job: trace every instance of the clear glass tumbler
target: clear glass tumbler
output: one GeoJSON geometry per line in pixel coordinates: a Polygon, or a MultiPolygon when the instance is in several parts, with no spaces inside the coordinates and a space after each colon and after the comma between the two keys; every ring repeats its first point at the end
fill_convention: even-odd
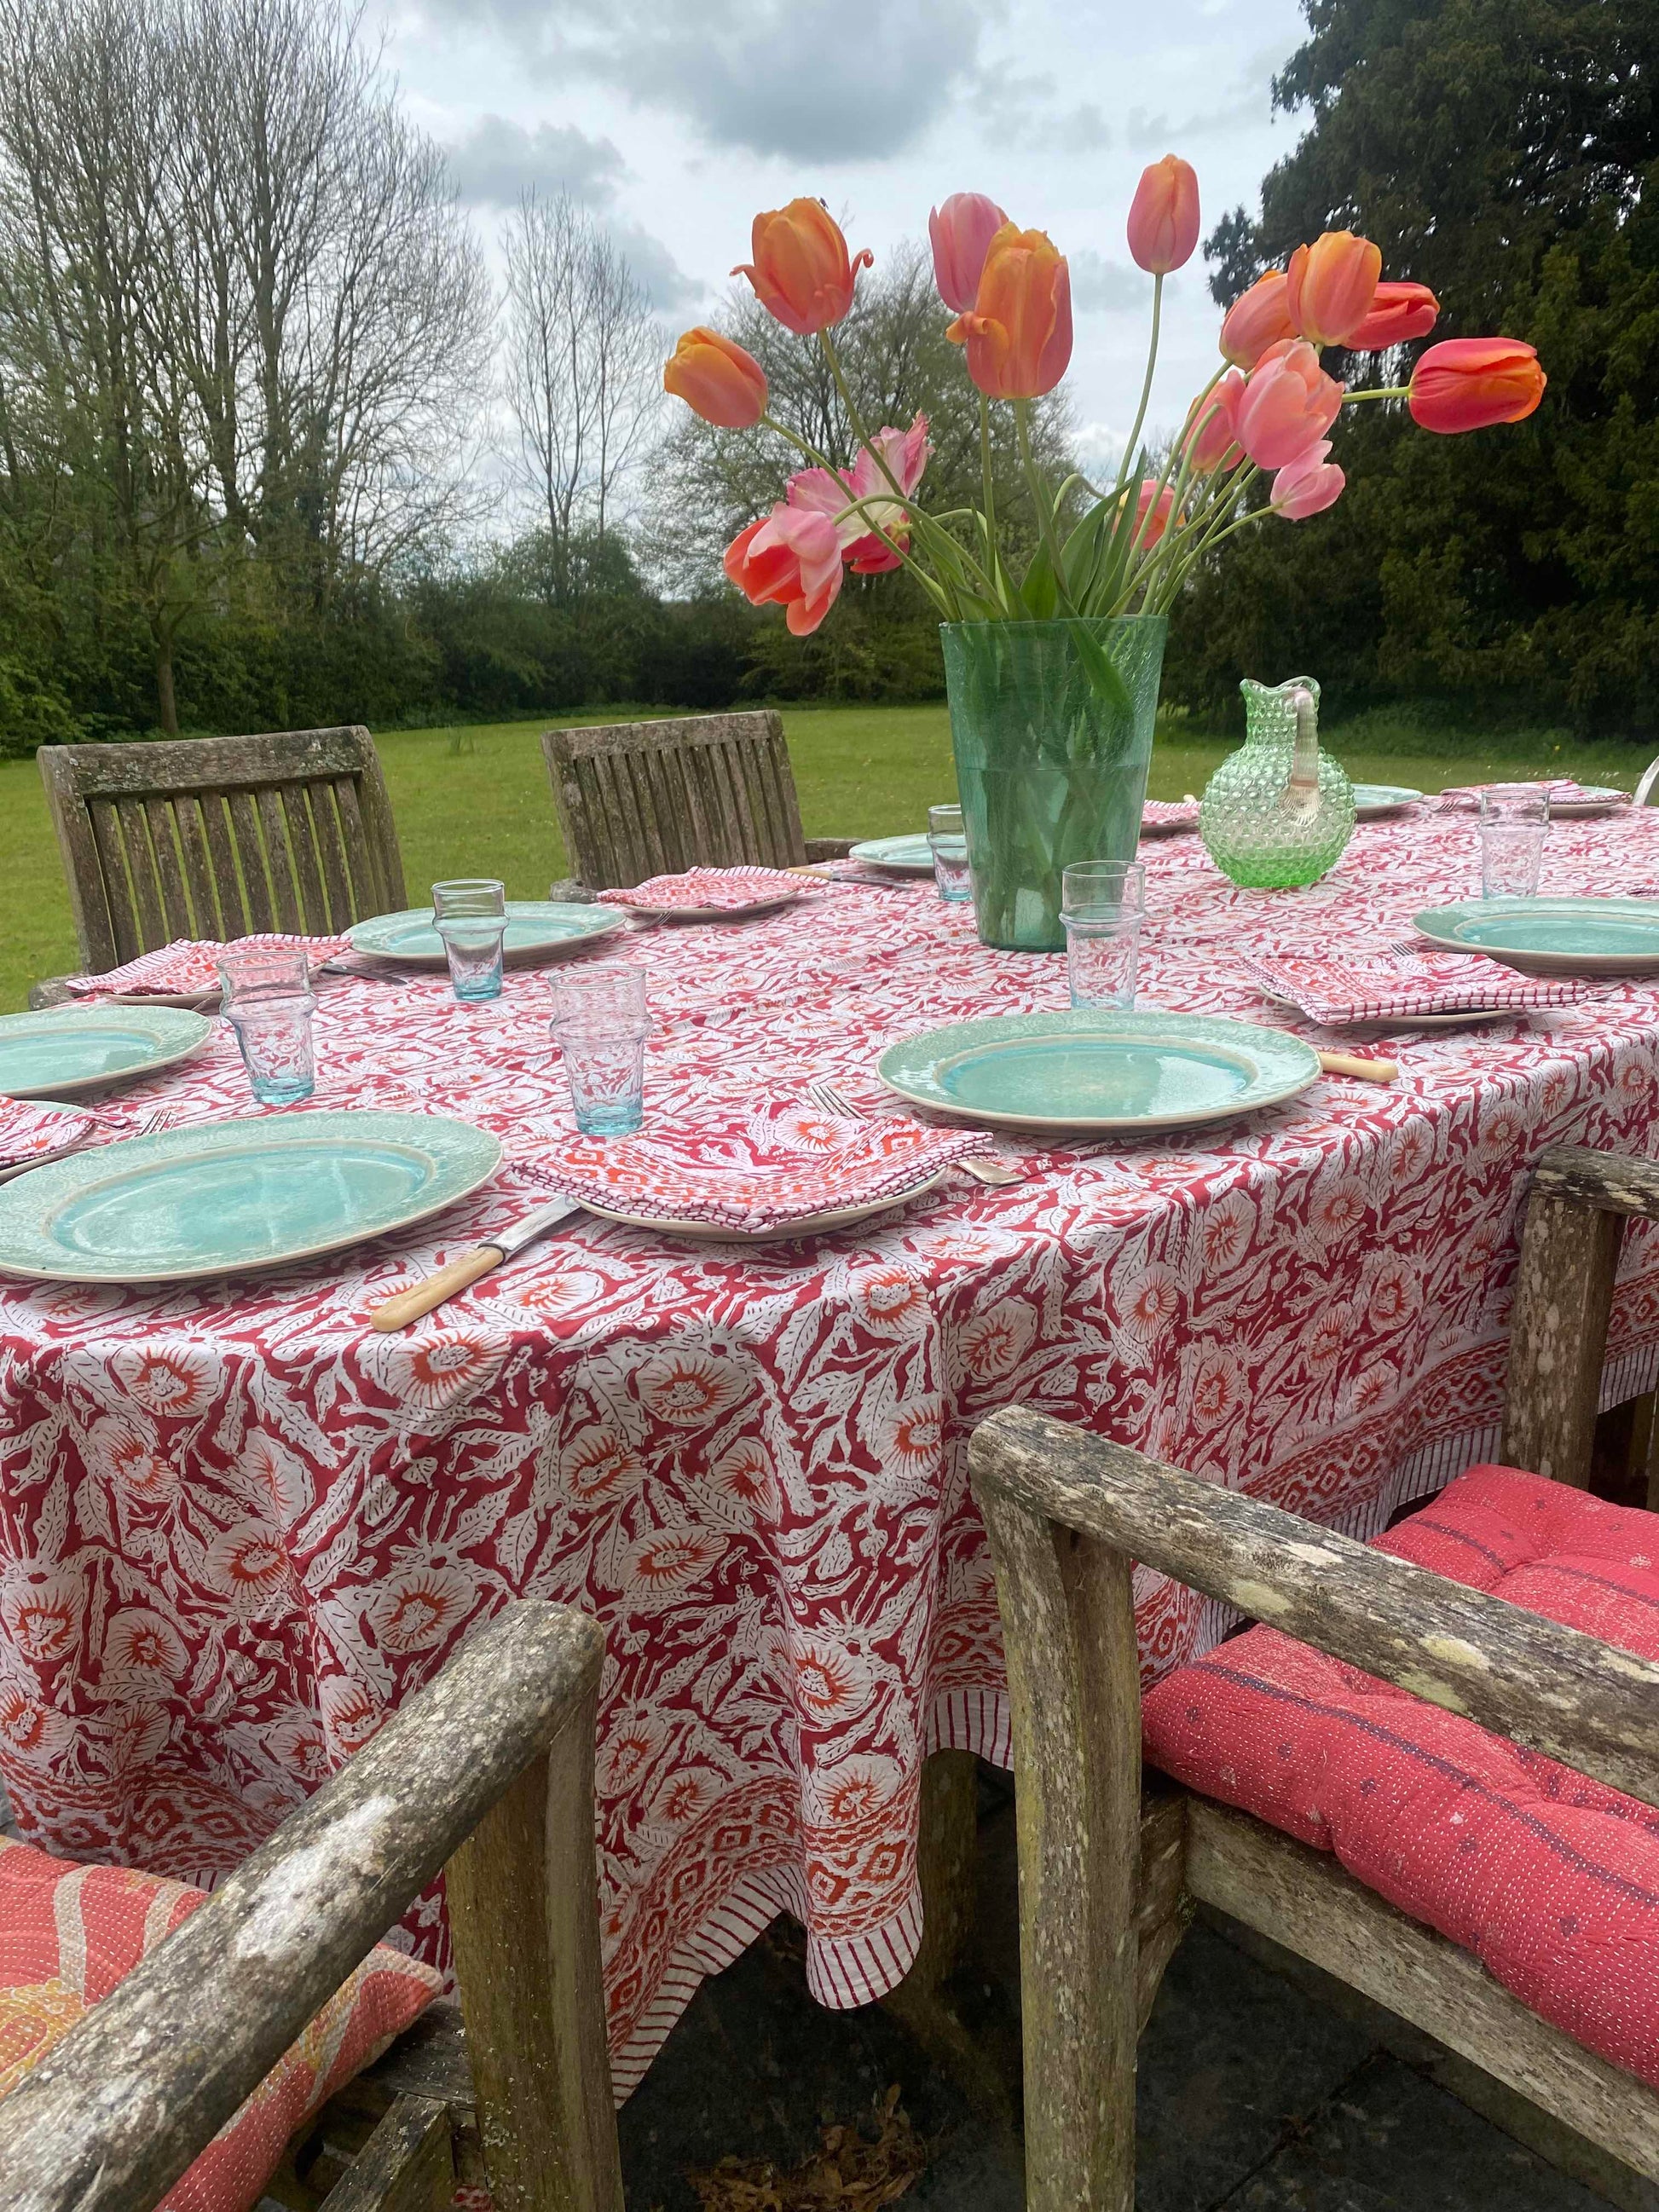
{"type": "Polygon", "coordinates": [[[1063,874],[1061,918],[1066,934],[1071,1001],[1073,1007],[1133,1007],[1139,938],[1145,915],[1145,867],[1140,862],[1089,861],[1066,867],[1063,874]]]}
{"type": "Polygon", "coordinates": [[[434,923],[446,947],[454,997],[464,1003],[498,998],[501,993],[506,923],[504,885],[495,879],[457,879],[432,885],[434,923]]]}
{"type": "Polygon", "coordinates": [[[928,815],[928,841],[932,853],[937,890],[941,900],[951,903],[970,901],[973,894],[962,806],[954,804],[930,806],[928,815]]]}
{"type": "Polygon", "coordinates": [[[553,1034],[561,1048],[579,1131],[593,1136],[624,1135],[639,1129],[643,1120],[643,1071],[645,1040],[649,1030],[644,970],[618,963],[600,963],[573,968],[552,979],[553,1034]]]}
{"type": "Polygon", "coordinates": [[[305,950],[228,949],[216,964],[222,982],[223,1012],[234,1028],[253,1097],[263,1105],[287,1105],[309,1097],[316,1086],[313,1018],[314,1003],[305,950]]]}
{"type": "Polygon", "coordinates": [[[1538,890],[1542,856],[1549,824],[1549,793],[1546,784],[1496,784],[1481,789],[1480,824],[1482,897],[1533,896],[1538,890]]]}

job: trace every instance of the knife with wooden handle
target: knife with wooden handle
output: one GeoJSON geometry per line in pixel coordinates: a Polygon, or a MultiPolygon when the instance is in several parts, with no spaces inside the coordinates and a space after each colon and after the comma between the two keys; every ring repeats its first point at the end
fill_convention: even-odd
{"type": "Polygon", "coordinates": [[[399,1292],[377,1307],[370,1316],[371,1325],[378,1331],[390,1334],[404,1328],[490,1272],[579,1209],[575,1200],[562,1197],[535,1210],[488,1242],[471,1249],[409,1290],[399,1292]]]}

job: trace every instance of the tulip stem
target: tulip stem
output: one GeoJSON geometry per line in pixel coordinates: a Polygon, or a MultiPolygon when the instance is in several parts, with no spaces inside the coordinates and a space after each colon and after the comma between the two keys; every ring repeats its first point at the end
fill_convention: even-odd
{"type": "Polygon", "coordinates": [[[990,432],[989,402],[988,395],[982,391],[980,394],[980,437],[984,513],[990,539],[994,543],[996,527],[990,432]]]}
{"type": "Polygon", "coordinates": [[[1344,404],[1364,401],[1409,397],[1410,386],[1378,387],[1358,392],[1350,391],[1344,392],[1344,404]]]}
{"type": "Polygon", "coordinates": [[[1161,273],[1154,276],[1154,290],[1148,356],[1139,407],[1124,450],[1116,487],[1120,493],[1126,489],[1134,468],[1139,435],[1148,409],[1159,342],[1162,293],[1164,279],[1161,273]]]}
{"type": "Polygon", "coordinates": [[[1041,530],[1048,545],[1060,604],[1071,612],[1062,554],[1053,514],[1033,459],[1029,434],[1029,399],[1017,398],[1013,404],[1019,454],[1037,512],[1041,530]]]}

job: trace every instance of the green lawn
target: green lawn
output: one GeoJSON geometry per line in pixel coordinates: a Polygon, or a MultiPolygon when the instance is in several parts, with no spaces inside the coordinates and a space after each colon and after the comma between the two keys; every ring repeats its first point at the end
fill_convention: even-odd
{"type": "MultiPolygon", "coordinates": [[[[441,877],[483,872],[501,875],[511,896],[538,897],[567,869],[537,738],[544,721],[386,732],[379,735],[412,898],[441,877]]],[[[923,825],[927,804],[954,795],[947,714],[943,704],[904,708],[791,708],[784,713],[807,835],[871,836],[923,825]]],[[[1610,741],[1582,746],[1553,733],[1488,739],[1466,729],[1426,731],[1375,714],[1352,726],[1352,744],[1338,726],[1327,732],[1331,749],[1357,778],[1429,787],[1494,776],[1567,772],[1631,787],[1648,761],[1647,749],[1610,741]]],[[[21,1007],[32,981],[75,966],[75,943],[62,874],[34,763],[0,762],[0,877],[7,886],[5,930],[0,940],[0,1012],[21,1007]]],[[[1150,782],[1151,796],[1168,799],[1198,790],[1234,741],[1194,738],[1174,723],[1161,731],[1150,782]]],[[[603,720],[600,714],[548,720],[603,720]]]]}

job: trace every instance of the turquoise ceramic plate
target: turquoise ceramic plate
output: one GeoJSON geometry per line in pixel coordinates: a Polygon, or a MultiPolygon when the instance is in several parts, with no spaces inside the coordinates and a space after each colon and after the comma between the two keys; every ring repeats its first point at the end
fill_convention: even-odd
{"type": "Polygon", "coordinates": [[[1153,1012],[1080,1011],[985,1018],[927,1031],[890,1048],[878,1064],[882,1080],[905,1099],[977,1123],[1056,1129],[1139,1132],[1185,1127],[1243,1114],[1296,1097],[1317,1079],[1321,1070],[1314,1049],[1285,1033],[1227,1019],[1153,1012]]]}
{"type": "Polygon", "coordinates": [[[849,857],[864,864],[899,872],[933,875],[933,866],[931,848],[925,833],[877,839],[856,844],[852,848],[849,857]]]}
{"type": "Polygon", "coordinates": [[[194,1054],[210,1037],[214,1024],[198,1013],[168,1008],[142,1008],[102,1004],[0,1017],[0,1095],[21,1098],[61,1098],[153,1073],[194,1054]]]}
{"type": "MultiPolygon", "coordinates": [[[[575,902],[507,902],[506,953],[508,960],[526,963],[562,957],[623,926],[625,917],[613,908],[575,902]]],[[[386,960],[421,965],[444,966],[447,957],[429,907],[371,918],[352,925],[348,933],[355,951],[386,960]]]]}
{"type": "Polygon", "coordinates": [[[1613,787],[1581,786],[1577,796],[1565,799],[1552,797],[1550,814],[1553,819],[1586,817],[1602,813],[1630,803],[1628,793],[1613,787]]]}
{"type": "Polygon", "coordinates": [[[1372,819],[1395,813],[1423,798],[1422,792],[1413,787],[1357,783],[1352,787],[1357,818],[1372,819]]]}
{"type": "Polygon", "coordinates": [[[494,1172],[501,1153],[498,1139],[467,1123],[444,1117],[372,1111],[317,1111],[239,1120],[150,1135],[94,1149],[32,1170],[0,1188],[0,1271],[37,1279],[129,1284],[177,1281],[266,1268],[332,1251],[423,1219],[474,1190],[494,1172]]]}
{"type": "Polygon", "coordinates": [[[1522,971],[1543,975],[1594,975],[1659,973],[1659,899],[1582,896],[1474,900],[1419,913],[1413,922],[1419,935],[1444,949],[1483,952],[1522,971]]]}

